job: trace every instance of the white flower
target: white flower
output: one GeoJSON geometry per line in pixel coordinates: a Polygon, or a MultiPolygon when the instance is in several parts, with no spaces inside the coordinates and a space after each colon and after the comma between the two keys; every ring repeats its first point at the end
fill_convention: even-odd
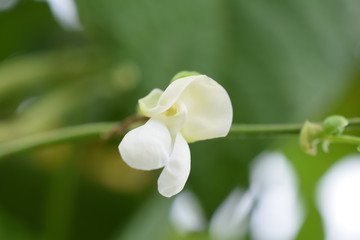
{"type": "MultiPolygon", "coordinates": [[[[216,210],[212,216],[208,227],[210,239],[217,240],[226,240],[243,239],[248,229],[248,224],[247,222],[250,214],[255,204],[254,199],[250,191],[244,191],[239,188],[235,188],[230,194],[216,210]]],[[[170,221],[177,232],[183,235],[195,232],[203,232],[206,228],[206,218],[202,208],[196,196],[191,192],[187,190],[182,192],[176,196],[171,206],[169,215],[170,221]]]]}
{"type": "Polygon", "coordinates": [[[170,216],[170,221],[175,229],[181,234],[184,235],[194,232],[199,232],[203,231],[206,227],[206,218],[200,203],[195,195],[191,191],[185,190],[176,196],[171,206],[170,211],[169,218],[170,216]]]}
{"type": "Polygon", "coordinates": [[[360,239],[360,192],[359,188],[360,182],[360,154],[351,154],[337,161],[324,175],[318,184],[317,191],[317,200],[318,208],[323,219],[324,224],[325,240],[340,240],[344,239],[349,240],[356,240],[360,239]]]}
{"type": "Polygon", "coordinates": [[[239,188],[235,188],[231,193],[216,210],[211,219],[210,224],[209,230],[211,239],[233,240],[231,239],[243,239],[243,238],[247,231],[248,226],[247,222],[252,209],[253,209],[255,202],[251,192],[249,191],[244,191],[239,188]]]}
{"type": "Polygon", "coordinates": [[[183,188],[189,175],[190,169],[190,151],[187,142],[191,142],[208,139],[226,136],[230,129],[232,121],[232,107],[230,99],[225,89],[212,79],[204,75],[196,75],[178,79],[171,83],[165,91],[158,89],[154,89],[145,97],[139,100],[140,111],[146,116],[150,118],[147,123],[127,133],[119,146],[120,153],[124,161],[130,166],[137,169],[146,170],[151,170],[164,167],[164,168],[158,180],[158,190],[163,196],[170,197],[180,192],[183,188]]]}
{"type": "Polygon", "coordinates": [[[256,204],[252,213],[249,225],[252,239],[259,240],[284,240],[295,239],[303,223],[305,215],[303,203],[298,192],[297,177],[294,169],[287,158],[281,152],[265,152],[256,157],[253,161],[251,169],[250,191],[255,198],[256,204]]]}

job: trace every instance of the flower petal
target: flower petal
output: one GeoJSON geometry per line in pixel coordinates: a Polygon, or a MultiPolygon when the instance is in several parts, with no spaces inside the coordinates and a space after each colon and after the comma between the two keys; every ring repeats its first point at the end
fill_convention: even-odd
{"type": "Polygon", "coordinates": [[[139,98],[138,104],[139,102],[139,108],[142,114],[143,114],[148,117],[151,117],[151,114],[149,110],[150,110],[157,106],[159,99],[161,96],[163,92],[162,90],[155,88],[157,89],[154,89],[146,96],[140,99],[139,98]]]}
{"type": "Polygon", "coordinates": [[[158,190],[162,195],[166,197],[170,197],[180,192],[183,188],[186,182],[190,172],[190,150],[188,145],[186,141],[179,132],[176,137],[173,149],[170,158],[162,172],[158,180],[158,190]]]}
{"type": "Polygon", "coordinates": [[[159,121],[163,122],[168,128],[172,137],[175,138],[176,136],[184,126],[187,116],[187,109],[185,105],[180,101],[177,101],[172,107],[163,114],[158,115],[153,117],[153,119],[157,119],[159,121]]]}
{"type": "Polygon", "coordinates": [[[187,86],[200,76],[204,76],[205,75],[200,75],[198,76],[191,76],[179,79],[176,80],[169,85],[159,99],[158,104],[152,108],[148,109],[149,114],[152,116],[160,114],[164,112],[173,106],[177,101],[183,92],[187,87],[187,86]]]}
{"type": "Polygon", "coordinates": [[[158,111],[161,108],[158,104],[160,98],[163,93],[163,91],[159,89],[153,89],[148,95],[143,98],[139,99],[138,104],[139,102],[139,108],[140,112],[146,116],[161,122],[165,123],[174,138],[183,126],[185,121],[187,110],[185,105],[180,101],[178,101],[171,106],[171,107],[167,109],[163,108],[164,112],[161,114],[155,114],[154,111],[155,107],[158,111]]]}
{"type": "Polygon", "coordinates": [[[232,107],[230,99],[225,89],[215,81],[205,75],[197,75],[179,79],[170,84],[160,97],[157,106],[147,109],[150,116],[157,115],[166,111],[179,101],[181,101],[186,107],[187,117],[182,130],[182,133],[188,142],[226,136],[230,129],[232,121],[232,107]]]}
{"type": "Polygon", "coordinates": [[[130,167],[143,170],[149,170],[161,168],[165,165],[169,158],[171,150],[171,142],[172,142],[170,134],[166,126],[162,123],[156,120],[150,119],[146,124],[135,129],[127,133],[124,137],[119,146],[119,150],[121,155],[123,159],[130,167]]]}
{"type": "Polygon", "coordinates": [[[226,136],[230,129],[232,122],[232,117],[233,115],[231,101],[225,89],[220,85],[209,77],[202,75],[200,75],[188,86],[179,99],[187,106],[187,118],[182,130],[182,133],[188,142],[190,142],[226,136]]]}

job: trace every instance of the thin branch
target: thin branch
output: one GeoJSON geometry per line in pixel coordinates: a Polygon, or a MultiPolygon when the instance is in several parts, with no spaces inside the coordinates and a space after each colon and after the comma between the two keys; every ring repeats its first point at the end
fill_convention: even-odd
{"type": "Polygon", "coordinates": [[[113,128],[109,131],[103,134],[102,134],[101,138],[105,140],[106,140],[122,135],[127,132],[131,129],[131,127],[134,123],[147,121],[149,118],[145,116],[139,115],[134,115],[125,119],[125,120],[118,124],[113,128]]]}
{"type": "Polygon", "coordinates": [[[359,147],[360,143],[360,137],[353,136],[347,135],[341,135],[337,136],[328,136],[324,139],[332,143],[344,143],[358,145],[359,147]]]}
{"type": "Polygon", "coordinates": [[[303,125],[304,124],[233,124],[230,130],[229,135],[230,136],[255,136],[253,135],[262,136],[273,136],[280,135],[299,134],[303,125]]]}
{"type": "Polygon", "coordinates": [[[82,139],[89,139],[100,138],[101,135],[109,131],[116,126],[116,123],[96,123],[92,124],[87,124],[76,126],[63,128],[47,132],[37,134],[6,142],[0,144],[0,158],[2,158],[34,149],[45,146],[55,144],[66,142],[70,142],[82,139]]]}
{"type": "MultiPolygon", "coordinates": [[[[0,158],[7,157],[19,153],[36,149],[40,147],[67,142],[65,143],[72,142],[84,139],[107,139],[125,134],[126,132],[130,130],[133,124],[146,121],[149,118],[142,116],[136,115],[128,118],[123,121],[120,124],[115,122],[87,124],[59,129],[43,133],[40,133],[11,141],[0,143],[0,158]]],[[[294,135],[299,134],[303,124],[233,124],[228,136],[269,136],[294,135]]],[[[346,132],[359,129],[360,125],[360,118],[355,119],[350,119],[349,124],[346,128],[346,132]]],[[[334,141],[355,143],[358,139],[346,137],[346,140],[342,139],[330,139],[334,141]]]]}

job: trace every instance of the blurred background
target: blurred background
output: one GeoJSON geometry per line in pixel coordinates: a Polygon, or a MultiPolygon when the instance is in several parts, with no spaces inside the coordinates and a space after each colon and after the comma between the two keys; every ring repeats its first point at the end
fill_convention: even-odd
{"type": "MultiPolygon", "coordinates": [[[[235,123],[300,123],[306,120],[319,121],[331,114],[341,114],[347,117],[360,116],[360,70],[360,2],[354,0],[308,1],[295,1],[185,0],[181,1],[149,0],[0,0],[0,144],[13,139],[58,128],[88,123],[122,120],[136,111],[137,100],[154,88],[165,88],[176,73],[183,70],[197,71],[213,78],[226,88],[232,100],[235,123]]],[[[134,170],[123,163],[117,149],[121,137],[109,141],[95,140],[56,145],[0,159],[0,239],[49,239],[53,240],[76,239],[119,239],[123,240],[200,239],[360,239],[359,184],[360,168],[355,146],[333,145],[328,154],[321,153],[314,157],[308,156],[299,149],[297,135],[268,138],[223,138],[191,144],[192,170],[183,195],[169,199],[161,197],[157,192],[156,182],[160,171],[147,172],[134,170]],[[342,174],[332,174],[343,161],[342,174]],[[340,184],[337,188],[327,187],[330,180],[340,184]],[[247,197],[250,191],[255,197],[247,197]],[[328,209],[336,209],[335,214],[328,209]]]]}

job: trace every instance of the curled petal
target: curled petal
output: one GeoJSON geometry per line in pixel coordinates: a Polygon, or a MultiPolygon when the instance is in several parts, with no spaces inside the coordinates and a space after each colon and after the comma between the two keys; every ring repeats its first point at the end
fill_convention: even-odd
{"type": "Polygon", "coordinates": [[[176,137],[173,149],[170,158],[162,172],[158,180],[158,190],[162,195],[166,197],[170,197],[180,192],[183,188],[186,182],[190,172],[190,152],[188,144],[179,132],[176,137]]]}
{"type": "Polygon", "coordinates": [[[157,89],[154,89],[146,96],[138,100],[141,113],[148,117],[151,117],[151,109],[152,109],[157,106],[159,99],[163,92],[162,90],[155,88],[157,89]]]}
{"type": "Polygon", "coordinates": [[[165,110],[166,106],[164,107],[159,106],[158,103],[160,98],[163,93],[163,91],[159,89],[153,89],[148,95],[138,101],[139,103],[139,108],[140,112],[146,116],[159,121],[165,123],[173,137],[178,133],[183,126],[185,121],[187,110],[185,105],[180,101],[178,101],[169,108],[165,110]],[[161,114],[155,114],[154,111],[155,107],[158,111],[161,108],[164,112],[161,114]]]}
{"type": "Polygon", "coordinates": [[[180,101],[177,101],[177,103],[173,105],[170,109],[163,114],[158,115],[153,118],[156,119],[164,123],[168,128],[172,136],[175,137],[180,131],[183,127],[186,121],[187,115],[187,109],[185,105],[180,101]]]}
{"type": "Polygon", "coordinates": [[[231,101],[225,89],[212,79],[204,75],[200,75],[188,86],[179,99],[187,106],[187,118],[182,130],[182,133],[188,142],[208,139],[227,136],[232,123],[232,118],[233,114],[231,101]]]}
{"type": "MultiPolygon", "coordinates": [[[[160,97],[158,101],[157,105],[151,108],[149,104],[149,106],[148,110],[147,108],[148,113],[152,116],[157,115],[163,113],[172,107],[178,100],[184,91],[188,86],[191,83],[199,76],[190,76],[184,78],[178,79],[171,83],[166,89],[160,97]]],[[[203,75],[198,75],[201,76],[205,76],[203,75]]]]}
{"type": "Polygon", "coordinates": [[[151,170],[160,168],[164,166],[168,160],[170,155],[171,149],[171,137],[169,132],[166,126],[162,123],[156,120],[150,119],[146,124],[135,129],[127,133],[124,137],[119,146],[119,150],[121,155],[123,159],[130,167],[143,170],[151,170]]]}
{"type": "Polygon", "coordinates": [[[226,136],[230,129],[232,121],[232,107],[230,99],[225,89],[214,80],[204,75],[196,75],[178,79],[170,84],[160,97],[156,106],[152,108],[147,108],[148,114],[151,116],[158,115],[167,111],[175,104],[180,101],[185,105],[187,114],[185,123],[182,127],[182,133],[188,142],[226,136]]]}

